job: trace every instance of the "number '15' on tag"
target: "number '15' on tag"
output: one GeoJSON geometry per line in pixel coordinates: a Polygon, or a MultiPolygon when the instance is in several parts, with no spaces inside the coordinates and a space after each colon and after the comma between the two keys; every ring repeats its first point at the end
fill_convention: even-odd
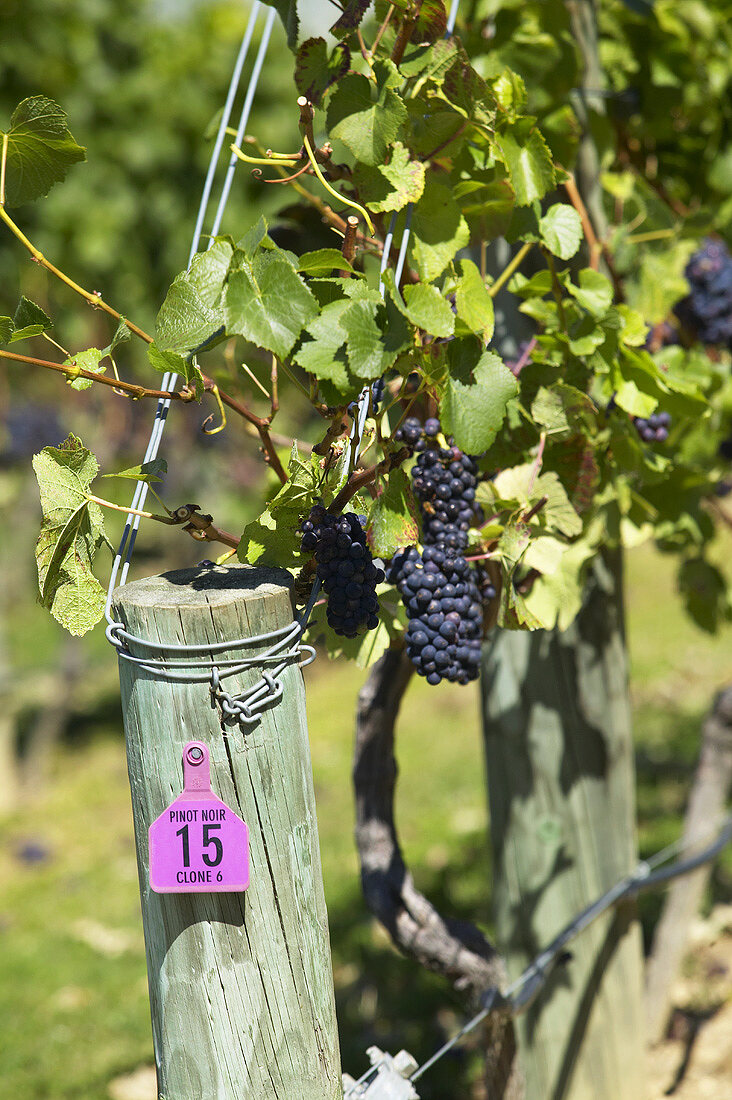
{"type": "Polygon", "coordinates": [[[149,827],[149,875],[151,888],[157,893],[191,893],[236,892],[245,890],[249,884],[249,858],[248,827],[240,817],[211,791],[209,750],[202,742],[191,741],[183,749],[184,790],[149,827]]]}

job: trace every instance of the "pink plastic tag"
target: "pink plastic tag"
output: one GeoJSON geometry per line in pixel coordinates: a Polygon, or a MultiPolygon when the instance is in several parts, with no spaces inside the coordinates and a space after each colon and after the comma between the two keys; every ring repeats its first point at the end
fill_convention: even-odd
{"type": "Polygon", "coordinates": [[[183,750],[184,790],[149,827],[149,875],[151,888],[158,893],[191,893],[236,892],[245,890],[249,884],[249,859],[248,828],[245,822],[211,791],[209,750],[202,742],[190,741],[183,750]]]}

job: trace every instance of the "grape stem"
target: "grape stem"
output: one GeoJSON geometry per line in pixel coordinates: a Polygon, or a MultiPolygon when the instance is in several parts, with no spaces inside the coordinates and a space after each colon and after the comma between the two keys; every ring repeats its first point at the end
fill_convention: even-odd
{"type": "Polygon", "coordinates": [[[512,259],[501,274],[488,289],[488,293],[491,298],[495,298],[500,290],[518,268],[530,250],[533,242],[526,242],[512,259]]]}
{"type": "Polygon", "coordinates": [[[541,431],[537,453],[532,468],[526,493],[531,494],[537,477],[541,468],[547,435],[546,431],[541,431]]]}
{"type": "Polygon", "coordinates": [[[194,400],[194,393],[188,390],[176,391],[167,391],[151,389],[137,384],[126,382],[71,365],[66,365],[6,351],[0,349],[0,358],[29,364],[64,374],[69,382],[81,378],[110,387],[133,399],[150,398],[169,400],[180,400],[186,402],[194,400]]]}
{"type": "Polygon", "coordinates": [[[364,469],[357,469],[351,474],[346,483],[334,499],[328,508],[328,512],[336,514],[342,512],[345,506],[357,492],[388,472],[397,467],[409,457],[410,452],[408,448],[402,448],[398,452],[391,454],[374,466],[364,469]]]}
{"type": "MultiPolygon", "coordinates": [[[[153,344],[152,337],[105,302],[97,292],[89,292],[52,264],[30,241],[7,213],[4,206],[0,204],[0,218],[23,245],[27,248],[34,260],[53,274],[78,294],[94,308],[101,309],[121,323],[123,319],[128,328],[147,344],[153,344]]],[[[23,362],[29,362],[59,371],[73,377],[83,377],[109,385],[134,397],[153,396],[166,399],[191,400],[193,396],[188,397],[181,393],[168,393],[110,379],[76,368],[66,368],[61,365],[15,355],[0,351],[0,356],[23,362]]],[[[276,452],[268,432],[270,418],[261,418],[252,413],[245,405],[220,389],[218,393],[222,403],[256,427],[261,439],[265,460],[273,469],[283,484],[287,481],[287,476],[276,452]]],[[[203,375],[204,387],[207,392],[214,392],[215,382],[203,375]]]]}

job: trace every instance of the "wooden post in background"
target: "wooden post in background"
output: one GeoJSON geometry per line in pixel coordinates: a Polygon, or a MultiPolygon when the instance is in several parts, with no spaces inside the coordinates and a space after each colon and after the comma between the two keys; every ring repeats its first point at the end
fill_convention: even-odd
{"type": "MultiPolygon", "coordinates": [[[[141,895],[159,1095],[166,1100],[336,1100],[342,1093],[331,962],[316,821],[302,673],[294,662],[283,672],[284,697],[252,727],[222,726],[207,683],[174,683],[120,659],[120,675],[141,895]],[[251,883],[246,893],[155,894],[148,884],[148,826],[182,790],[182,748],[192,739],[203,740],[210,749],[212,790],[250,825],[251,883]]],[[[284,570],[236,567],[179,570],[130,584],[114,592],[114,614],[131,634],[160,643],[196,645],[252,637],[292,622],[291,578],[284,570]]],[[[227,692],[235,694],[258,680],[260,671],[251,669],[224,682],[227,692]]],[[[216,654],[220,661],[263,652],[266,646],[249,646],[216,654]]],[[[150,657],[150,650],[131,648],[134,655],[150,657]]]]}
{"type": "MultiPolygon", "coordinates": [[[[515,632],[495,630],[485,643],[482,682],[485,745],[494,864],[493,881],[497,947],[506,961],[512,981],[573,917],[636,867],[634,775],[626,659],[618,563],[598,560],[579,619],[566,631],[515,632]]],[[[526,1100],[644,1100],[644,1033],[642,1005],[642,955],[640,931],[631,902],[596,920],[569,945],[570,959],[555,969],[544,990],[517,1023],[519,1061],[526,1078],[526,1100]]]]}

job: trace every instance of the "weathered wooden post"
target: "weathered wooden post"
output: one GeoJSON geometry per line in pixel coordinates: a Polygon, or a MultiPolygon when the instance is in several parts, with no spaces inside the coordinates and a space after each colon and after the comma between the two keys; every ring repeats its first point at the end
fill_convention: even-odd
{"type": "MultiPolygon", "coordinates": [[[[159,1097],[169,1100],[335,1100],[342,1095],[330,951],[317,831],[302,674],[294,660],[281,675],[283,697],[244,732],[238,725],[224,727],[206,682],[175,682],[121,658],[120,673],[146,949],[159,1097]],[[239,893],[154,893],[148,881],[148,827],[183,790],[182,750],[191,739],[203,742],[210,750],[212,790],[249,825],[251,878],[248,891],[239,893]]],[[[291,579],[285,570],[236,567],[181,570],[132,583],[114,592],[113,612],[130,634],[155,643],[198,646],[253,637],[292,623],[291,579]]],[[[256,682],[261,671],[252,667],[224,681],[231,695],[256,682]]],[[[266,644],[215,652],[218,662],[265,651],[266,644]]],[[[150,650],[130,642],[131,654],[150,658],[150,650]]],[[[164,650],[156,655],[180,660],[185,654],[164,650]]]]}
{"type": "MultiPolygon", "coordinates": [[[[577,621],[566,631],[523,633],[495,630],[485,645],[482,681],[485,744],[494,864],[494,891],[497,945],[514,980],[545,945],[582,910],[635,867],[634,771],[627,683],[627,667],[617,562],[598,562],[577,621]]],[[[641,1100],[645,1097],[641,940],[632,905],[626,905],[597,920],[571,943],[569,960],[553,972],[543,992],[517,1023],[519,1058],[527,1082],[526,1100],[641,1100]]]]}

